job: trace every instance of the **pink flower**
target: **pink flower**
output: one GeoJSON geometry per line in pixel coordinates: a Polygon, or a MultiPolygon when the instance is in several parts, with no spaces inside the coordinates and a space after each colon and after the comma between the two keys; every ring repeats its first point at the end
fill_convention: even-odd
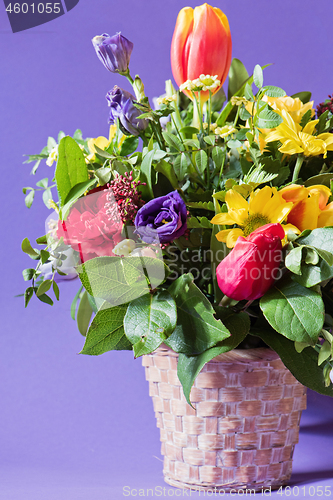
{"type": "Polygon", "coordinates": [[[81,262],[84,262],[92,258],[100,256],[111,256],[113,248],[122,240],[121,231],[123,225],[118,211],[118,207],[113,194],[112,189],[107,189],[86,196],[78,200],[71,209],[67,220],[63,221],[59,220],[57,234],[57,238],[64,237],[64,242],[80,253],[81,262]]]}
{"type": "Polygon", "coordinates": [[[282,245],[281,240],[285,237],[285,233],[281,225],[277,223],[264,225],[253,232],[246,238],[239,237],[234,248],[218,266],[216,271],[218,284],[223,293],[232,299],[239,301],[242,300],[254,300],[264,295],[273,284],[276,279],[280,277],[281,272],[279,268],[282,257],[282,245]]]}

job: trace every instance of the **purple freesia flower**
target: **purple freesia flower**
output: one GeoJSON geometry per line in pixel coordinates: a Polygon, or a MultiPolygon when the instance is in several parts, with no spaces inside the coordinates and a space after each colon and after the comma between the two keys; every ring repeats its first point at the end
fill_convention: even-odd
{"type": "Polygon", "coordinates": [[[151,200],[142,207],[138,211],[134,222],[136,229],[142,240],[148,243],[156,242],[157,237],[161,243],[166,243],[174,240],[183,235],[187,228],[187,212],[186,205],[177,191],[173,191],[167,195],[151,200]]]}
{"type": "Polygon", "coordinates": [[[110,112],[109,123],[114,123],[118,117],[123,131],[133,135],[138,135],[145,130],[148,124],[148,120],[144,119],[137,119],[142,113],[139,109],[134,106],[133,101],[135,101],[135,97],[130,93],[115,85],[112,90],[107,93],[106,98],[108,100],[108,104],[110,108],[110,112]]]}
{"type": "Polygon", "coordinates": [[[92,42],[98,57],[105,67],[108,70],[113,73],[127,73],[130,59],[133,48],[133,43],[120,34],[120,32],[113,36],[105,34],[92,38],[92,42]]]}

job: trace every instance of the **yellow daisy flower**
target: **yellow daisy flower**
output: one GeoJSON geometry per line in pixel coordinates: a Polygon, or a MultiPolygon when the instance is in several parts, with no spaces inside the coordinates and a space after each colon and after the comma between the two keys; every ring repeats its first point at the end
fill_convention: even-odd
{"type": "MultiPolygon", "coordinates": [[[[266,224],[273,223],[282,223],[287,217],[293,206],[293,202],[286,202],[274,187],[265,186],[265,187],[252,192],[249,197],[248,201],[238,192],[234,189],[228,190],[225,197],[225,201],[228,208],[228,212],[215,215],[210,223],[221,225],[236,225],[239,227],[222,230],[216,234],[217,239],[222,242],[226,242],[228,248],[233,248],[239,236],[247,237],[251,233],[258,228],[266,224]]],[[[284,227],[286,234],[290,228],[295,232],[299,234],[299,230],[289,223],[284,227]]]]}
{"type": "Polygon", "coordinates": [[[324,133],[317,135],[313,135],[315,127],[319,120],[310,120],[302,130],[300,125],[293,120],[290,114],[286,111],[282,109],[281,115],[284,121],[273,131],[272,131],[265,136],[265,141],[266,143],[279,140],[283,145],[279,148],[280,152],[290,155],[302,153],[306,156],[316,156],[322,154],[326,157],[328,150],[333,150],[333,133],[324,133]]]}

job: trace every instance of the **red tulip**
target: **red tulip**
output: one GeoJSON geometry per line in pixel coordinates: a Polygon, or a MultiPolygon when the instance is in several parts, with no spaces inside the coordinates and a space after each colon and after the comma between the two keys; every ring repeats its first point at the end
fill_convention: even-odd
{"type": "Polygon", "coordinates": [[[218,284],[223,293],[232,299],[239,301],[242,300],[254,300],[264,295],[280,275],[279,267],[282,259],[282,245],[281,240],[286,236],[283,228],[279,223],[265,225],[252,232],[247,238],[239,237],[234,248],[218,266],[216,271],[218,284]]]}
{"type": "MultiPolygon", "coordinates": [[[[215,89],[214,93],[217,92],[227,78],[228,73],[231,62],[231,53],[232,45],[230,31],[228,21],[225,15],[220,9],[212,7],[206,3],[201,6],[194,8],[186,7],[181,10],[178,15],[171,46],[171,65],[174,78],[178,87],[188,79],[193,80],[197,78],[202,74],[214,76],[217,75],[221,85],[215,89]]],[[[206,96],[202,96],[208,99],[208,92],[205,92],[206,96]]]]}

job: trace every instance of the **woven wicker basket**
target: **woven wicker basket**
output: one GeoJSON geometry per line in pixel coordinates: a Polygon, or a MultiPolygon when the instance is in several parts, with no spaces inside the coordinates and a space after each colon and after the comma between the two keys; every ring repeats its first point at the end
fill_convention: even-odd
{"type": "Polygon", "coordinates": [[[177,375],[177,354],[164,345],[151,354],[143,356],[143,361],[160,433],[164,458],[164,476],[166,483],[181,488],[226,490],[251,488],[259,491],[267,487],[276,488],[286,483],[291,476],[294,447],[298,440],[301,411],[306,408],[306,388],[295,379],[274,351],[267,348],[236,350],[221,355],[206,364],[196,380],[191,393],[191,400],[195,410],[187,404],[177,375]]]}

